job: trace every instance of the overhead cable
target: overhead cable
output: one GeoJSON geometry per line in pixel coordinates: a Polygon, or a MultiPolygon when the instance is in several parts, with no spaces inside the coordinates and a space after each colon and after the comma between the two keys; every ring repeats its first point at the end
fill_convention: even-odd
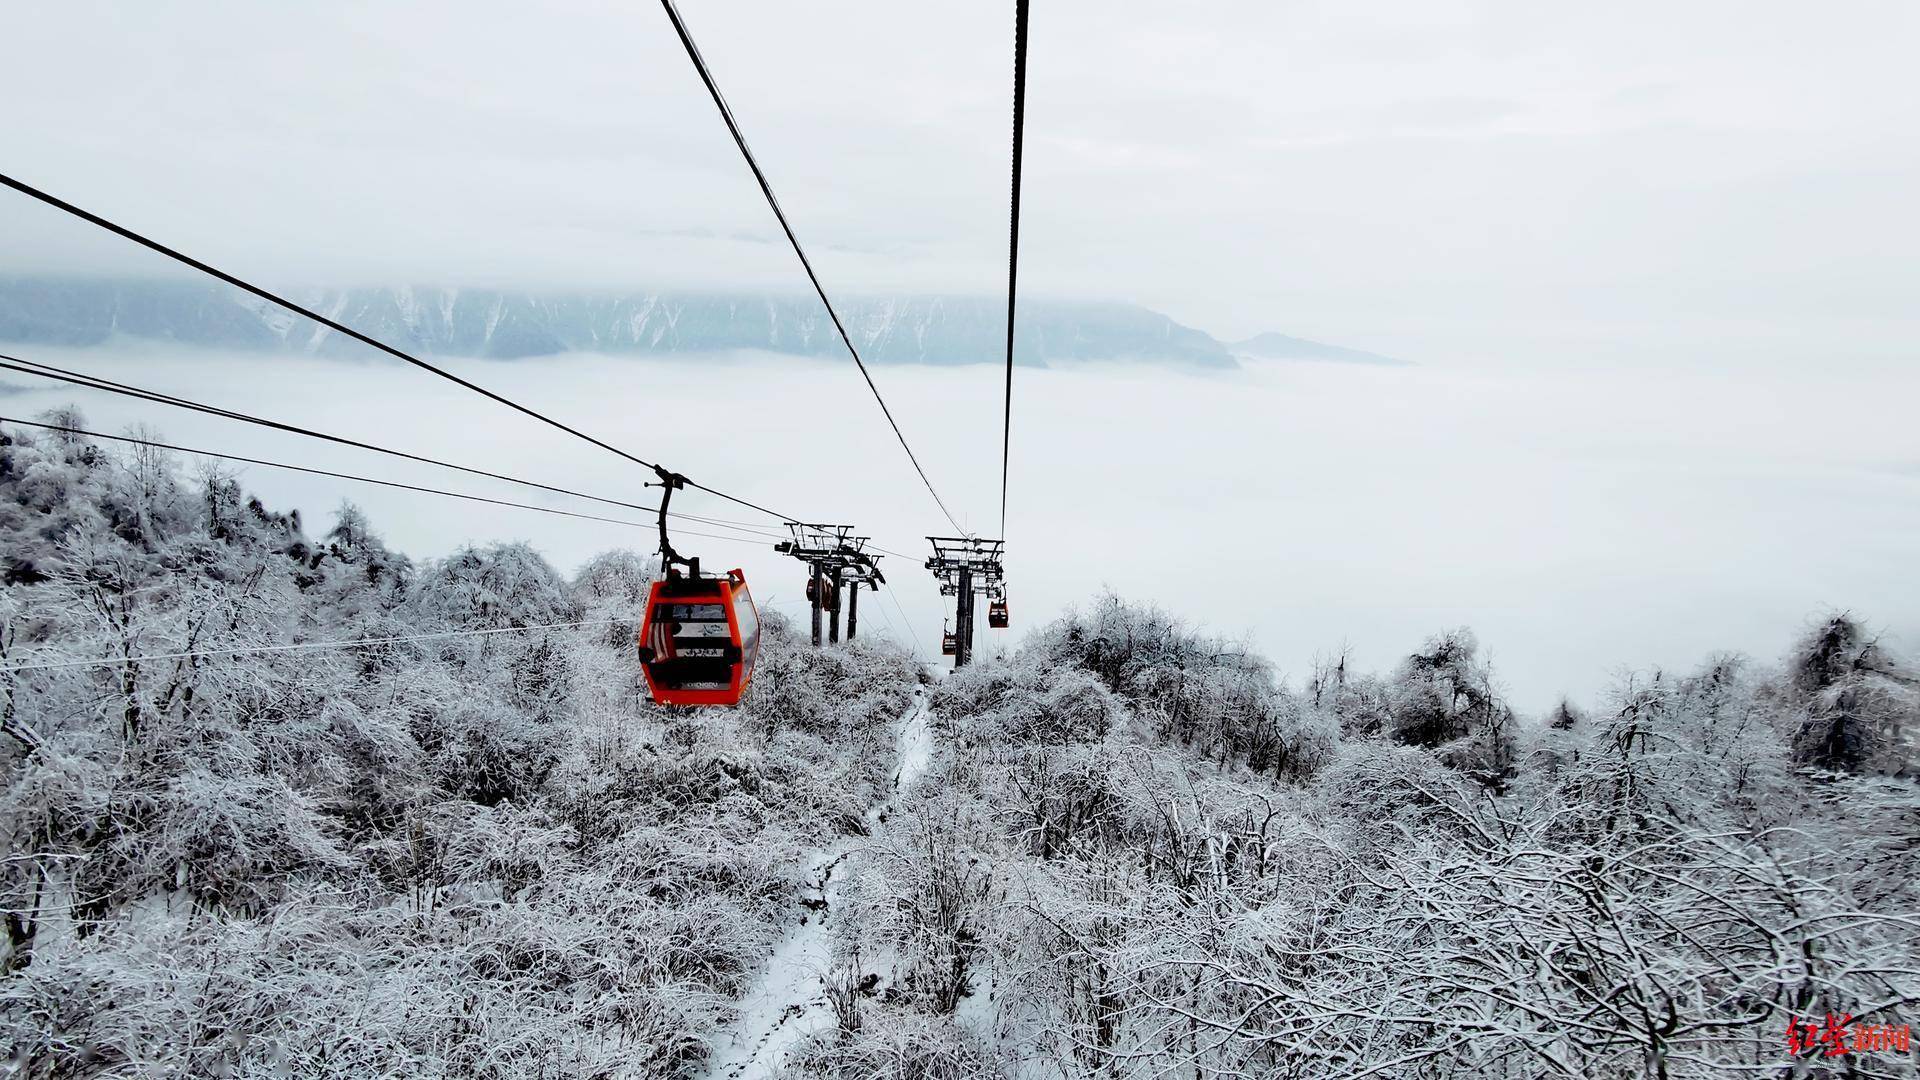
{"type": "Polygon", "coordinates": [[[6,674],[72,668],[111,666],[155,661],[342,648],[403,643],[437,639],[488,636],[511,633],[629,624],[630,620],[593,620],[536,625],[427,633],[346,640],[308,642],[226,649],[194,650],[171,653],[99,659],[72,660],[0,666],[0,674],[6,674]]]}
{"type": "MultiPolygon", "coordinates": [[[[1,184],[273,304],[307,318],[352,339],[444,379],[652,471],[659,471],[661,467],[429,362],[353,328],[323,314],[210,265],[184,253],[5,174],[0,174],[1,184]]],[[[686,485],[788,522],[798,519],[683,477],[686,485]]]]}
{"type": "Polygon", "coordinates": [[[885,401],[812,266],[759,164],[748,146],[740,127],[672,1],[661,0],[679,38],[781,227],[835,328],[919,477],[953,528],[965,532],[954,518],[921,465],[885,401]]]}
{"type": "MultiPolygon", "coordinates": [[[[642,529],[654,529],[654,524],[605,517],[416,485],[346,473],[176,445],[127,435],[115,435],[49,423],[0,416],[0,424],[8,423],[91,438],[107,440],[314,475],[342,479],[458,499],[642,529]]],[[[757,544],[760,540],[747,537],[682,531],[687,535],[757,544]]]]}
{"type": "MultiPolygon", "coordinates": [[[[148,390],[104,378],[0,353],[0,370],[10,370],[80,386],[247,423],[429,465],[604,504],[653,513],[656,507],[608,498],[385,447],[155,391],[148,390]]],[[[669,511],[669,516],[722,527],[737,528],[771,538],[780,536],[745,523],[669,511]]]]}
{"type": "Polygon", "coordinates": [[[1013,378],[1020,220],[1028,18],[1028,0],[1016,0],[1014,74],[1012,125],[1010,237],[1006,330],[1005,380],[1003,412],[1003,457],[1000,532],[1002,538],[1006,537],[1006,517],[1010,454],[1011,395],[1013,378]]]}

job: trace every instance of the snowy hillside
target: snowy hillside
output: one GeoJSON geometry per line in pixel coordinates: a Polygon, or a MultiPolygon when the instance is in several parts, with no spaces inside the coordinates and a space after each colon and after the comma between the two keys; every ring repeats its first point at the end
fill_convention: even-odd
{"type": "Polygon", "coordinates": [[[648,559],[611,552],[565,581],[524,545],[492,546],[421,564],[389,550],[351,507],[318,538],[216,474],[189,479],[156,456],[119,457],[75,438],[0,432],[0,667],[9,856],[0,883],[8,913],[0,1007],[15,1076],[672,1077],[696,1068],[795,908],[810,851],[862,829],[867,806],[892,784],[894,725],[907,711],[918,676],[906,655],[878,644],[821,653],[798,647],[781,618],[768,616],[753,704],[737,712],[670,714],[644,701],[632,644],[635,606],[652,571],[648,559]],[[383,643],[344,649],[244,650],[366,639],[383,643]]]}
{"type": "MultiPolygon", "coordinates": [[[[1444,630],[1377,675],[1330,653],[1287,682],[1264,657],[1109,594],[1030,632],[1016,655],[932,680],[909,655],[882,643],[814,649],[773,614],[744,707],[669,713],[645,700],[631,642],[650,559],[608,552],[567,581],[525,545],[492,545],[421,563],[389,549],[350,505],[322,535],[250,497],[224,474],[9,424],[0,437],[0,736],[8,842],[0,1010],[19,1077],[926,1078],[1811,1076],[1830,1044],[1809,1040],[1795,1066],[1787,1035],[1844,1014],[1845,1038],[1908,1023],[1919,995],[1920,675],[1851,615],[1822,614],[1778,663],[1721,655],[1678,669],[1624,672],[1605,699],[1517,716],[1473,634],[1444,630]]],[[[1914,1076],[1913,1053],[1863,1042],[1844,1062],[1849,1077],[1914,1076]]]]}
{"type": "MultiPolygon", "coordinates": [[[[537,294],[476,290],[399,288],[307,291],[293,299],[374,337],[402,348],[441,355],[512,358],[580,351],[653,354],[751,349],[810,356],[839,356],[845,351],[828,316],[815,297],[711,294],[537,294]]],[[[364,347],[244,293],[216,284],[66,279],[0,279],[0,341],[78,345],[99,343],[115,335],[231,349],[276,349],[357,355],[364,347]]],[[[1233,367],[1233,357],[1217,340],[1155,312],[1127,304],[1028,301],[1022,305],[1018,361],[1027,365],[1074,360],[1134,360],[1194,367],[1233,367]]],[[[881,363],[961,364],[1001,362],[1005,346],[1005,301],[990,298],[922,296],[838,300],[849,333],[866,358],[881,363]]]]}

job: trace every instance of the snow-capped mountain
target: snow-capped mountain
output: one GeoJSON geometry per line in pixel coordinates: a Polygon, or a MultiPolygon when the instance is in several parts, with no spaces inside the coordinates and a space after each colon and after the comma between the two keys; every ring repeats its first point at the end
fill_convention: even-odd
{"type": "MultiPolygon", "coordinates": [[[[815,297],[703,293],[541,294],[469,289],[403,287],[302,291],[291,298],[385,342],[432,354],[510,359],[574,351],[669,353],[751,349],[802,355],[834,355],[843,349],[827,313],[815,297]]],[[[78,345],[99,343],[116,336],[238,349],[285,349],[308,353],[352,353],[363,346],[230,287],[192,282],[18,278],[0,280],[0,341],[78,345]]],[[[1119,359],[1202,367],[1233,367],[1232,352],[1209,335],[1134,304],[1028,300],[1022,304],[1017,362],[1033,366],[1058,361],[1119,359]]],[[[866,358],[883,363],[955,364],[998,361],[1004,348],[1004,301],[986,296],[849,297],[840,304],[847,331],[866,358]]]]}

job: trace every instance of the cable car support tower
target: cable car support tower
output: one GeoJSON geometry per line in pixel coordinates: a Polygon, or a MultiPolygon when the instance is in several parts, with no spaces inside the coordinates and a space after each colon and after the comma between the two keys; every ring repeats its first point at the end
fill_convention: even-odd
{"type": "MultiPolygon", "coordinates": [[[[973,653],[976,593],[986,593],[996,604],[1004,599],[1004,540],[973,537],[928,537],[935,554],[924,564],[939,582],[941,595],[956,597],[955,621],[951,644],[956,669],[969,663],[973,653]]],[[[944,642],[943,653],[948,651],[944,642]]]]}
{"type": "Polygon", "coordinates": [[[810,570],[806,592],[811,608],[812,644],[817,647],[822,644],[822,612],[828,615],[828,643],[839,643],[843,594],[847,602],[847,639],[851,641],[856,637],[858,596],[862,584],[875,591],[886,581],[877,564],[879,557],[864,550],[870,537],[852,535],[854,526],[790,522],[791,539],[774,545],[774,550],[805,563],[810,570]],[[849,585],[852,594],[844,595],[849,585]]]}

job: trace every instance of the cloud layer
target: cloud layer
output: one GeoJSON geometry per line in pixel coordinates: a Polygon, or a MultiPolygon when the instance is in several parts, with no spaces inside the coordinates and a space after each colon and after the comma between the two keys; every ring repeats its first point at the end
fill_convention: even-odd
{"type": "MultiPolygon", "coordinates": [[[[1361,663],[1386,668],[1436,630],[1473,625],[1522,706],[1545,709],[1562,691],[1591,699],[1619,665],[1691,666],[1716,649],[1777,656],[1808,615],[1836,606],[1913,640],[1920,632],[1920,581],[1911,573],[1912,537],[1920,534],[1920,463],[1905,425],[1920,373],[1892,377],[1877,397],[1817,374],[1777,373],[1735,381],[1686,373],[1652,373],[1629,387],[1615,376],[1279,364],[1200,376],[1107,365],[1018,374],[1008,532],[1013,636],[1108,587],[1228,634],[1245,634],[1287,672],[1303,673],[1315,654],[1351,642],[1361,663]]],[[[895,553],[882,564],[922,646],[936,647],[941,603],[920,564],[939,517],[847,362],[758,357],[655,362],[575,356],[506,363],[451,361],[461,373],[710,485],[800,517],[855,522],[895,553]]],[[[29,357],[393,446],[636,502],[654,499],[635,467],[398,364],[196,353],[38,348],[29,357]]],[[[471,540],[530,539],[565,571],[607,547],[651,548],[650,533],[251,468],[244,482],[323,530],[343,497],[363,505],[392,544],[414,556],[442,555],[471,540]]],[[[992,369],[896,367],[875,374],[943,496],[970,529],[998,531],[999,382],[992,369]]],[[[39,390],[0,397],[10,417],[77,399],[98,431],[146,421],[180,442],[524,500],[528,492],[118,399],[39,390]]],[[[798,614],[803,575],[761,541],[685,543],[712,567],[744,566],[762,599],[798,614]]],[[[675,507],[729,519],[753,519],[737,506],[687,495],[675,507]]],[[[861,608],[868,632],[881,633],[901,615],[886,601],[861,608]]]]}

